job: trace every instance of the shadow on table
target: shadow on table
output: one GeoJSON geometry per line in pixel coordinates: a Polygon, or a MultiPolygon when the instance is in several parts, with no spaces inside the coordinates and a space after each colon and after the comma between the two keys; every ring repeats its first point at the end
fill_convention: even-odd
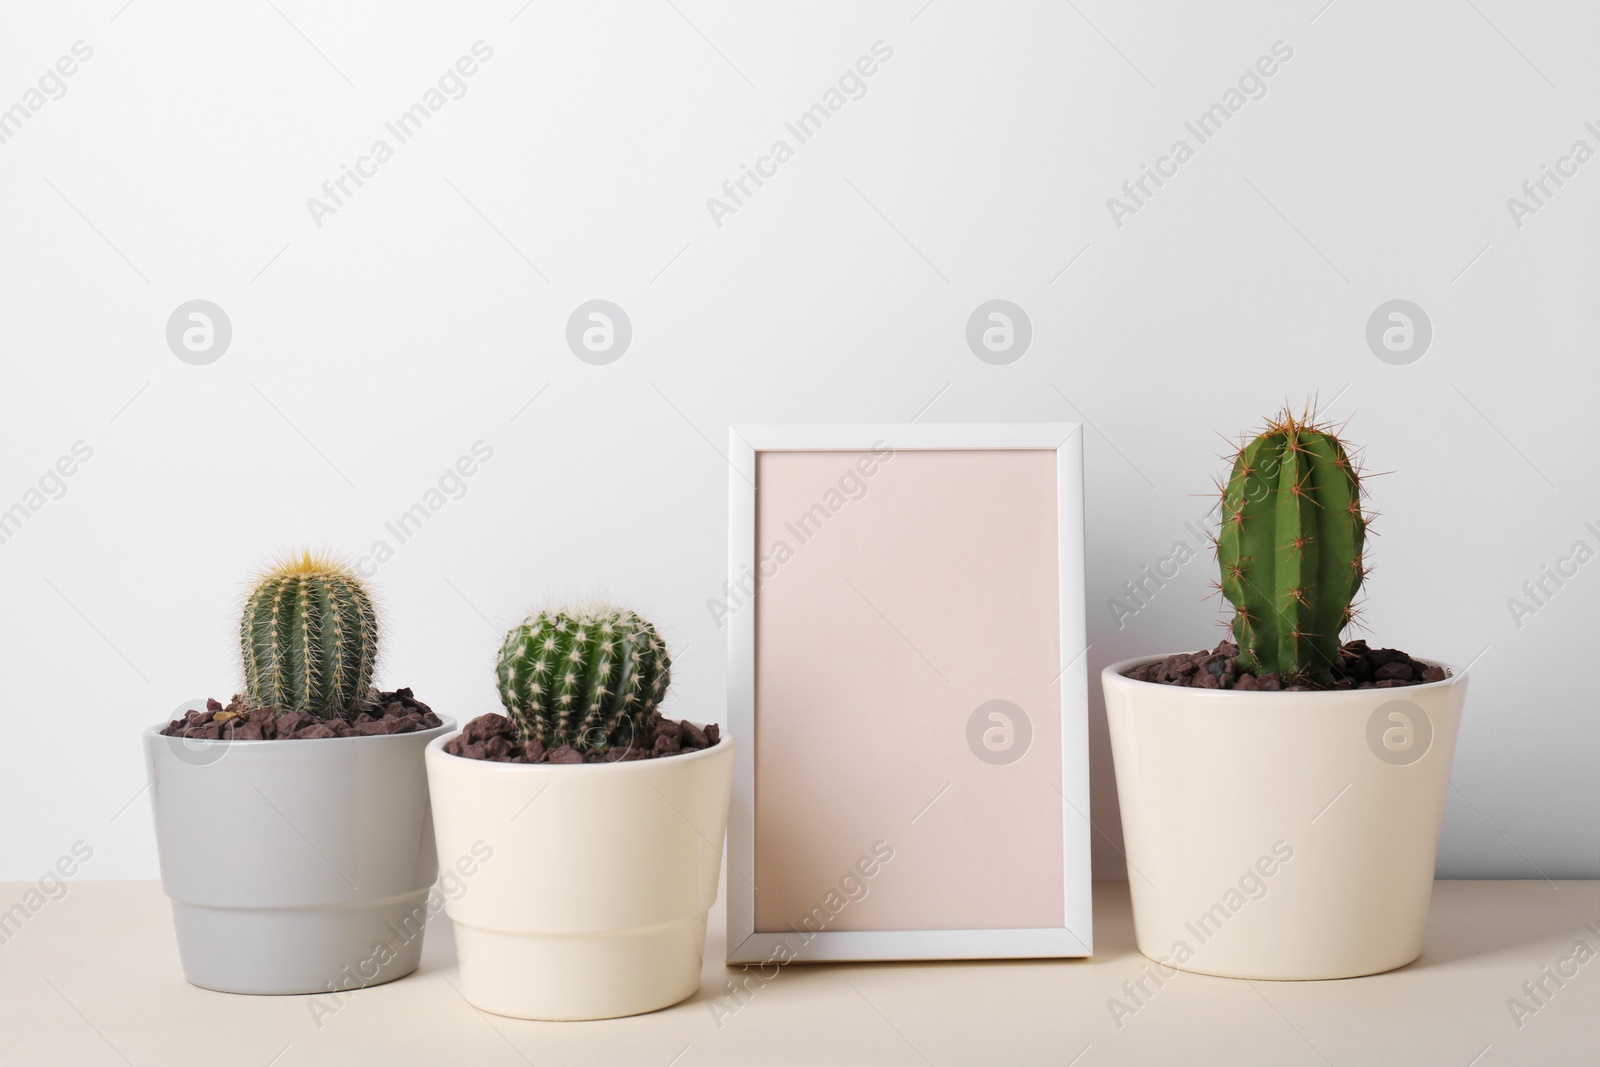
{"type": "Polygon", "coordinates": [[[1592,940],[1593,932],[1584,927],[1586,922],[1600,923],[1595,882],[1570,881],[1552,882],[1515,881],[1466,883],[1443,880],[1435,884],[1423,954],[1401,971],[1411,971],[1508,954],[1537,959],[1555,959],[1570,952],[1577,940],[1592,940]],[[1530,896],[1529,887],[1537,884],[1542,890],[1530,896]]]}

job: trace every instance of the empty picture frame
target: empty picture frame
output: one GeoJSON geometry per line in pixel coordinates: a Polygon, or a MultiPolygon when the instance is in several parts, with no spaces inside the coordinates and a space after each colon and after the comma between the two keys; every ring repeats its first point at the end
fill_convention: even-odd
{"type": "Polygon", "coordinates": [[[1088,956],[1092,948],[1081,426],[1069,423],[734,426],[730,432],[730,574],[723,598],[713,603],[730,641],[729,724],[740,740],[729,829],[727,892],[729,964],[1088,956]]]}

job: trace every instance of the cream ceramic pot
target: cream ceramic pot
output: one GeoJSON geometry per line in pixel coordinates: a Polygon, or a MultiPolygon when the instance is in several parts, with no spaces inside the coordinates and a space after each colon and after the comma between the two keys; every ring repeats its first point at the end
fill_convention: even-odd
{"type": "Polygon", "coordinates": [[[1134,681],[1124,673],[1163,656],[1113,663],[1102,674],[1139,950],[1167,967],[1228,977],[1258,979],[1330,979],[1377,973],[1405,965],[1421,954],[1439,834],[1466,685],[1452,670],[1442,682],[1383,689],[1291,693],[1195,689],[1134,681]]]}
{"type": "Polygon", "coordinates": [[[463,995],[477,1008],[510,1017],[555,1020],[611,1018],[653,1011],[683,1000],[698,990],[707,913],[716,899],[734,761],[734,741],[726,737],[710,749],[664,758],[614,763],[567,765],[498,763],[457,757],[443,751],[448,735],[428,744],[426,760],[440,862],[452,866],[461,855],[478,856],[477,870],[445,907],[455,926],[463,995]]]}
{"type": "Polygon", "coordinates": [[[419,966],[430,889],[437,875],[422,751],[430,740],[454,730],[454,722],[442,717],[442,726],[414,733],[356,737],[247,741],[208,741],[162,736],[160,724],[145,731],[144,743],[163,887],[171,902],[183,972],[191,983],[214,990],[253,994],[298,994],[350,989],[393,981],[419,966]]]}

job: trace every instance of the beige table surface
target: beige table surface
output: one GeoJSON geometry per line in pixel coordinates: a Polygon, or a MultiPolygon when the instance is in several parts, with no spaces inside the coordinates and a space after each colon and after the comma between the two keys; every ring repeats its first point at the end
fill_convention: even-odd
{"type": "MultiPolygon", "coordinates": [[[[1582,943],[1599,954],[1600,882],[1442,882],[1436,883],[1425,954],[1413,965],[1386,975],[1337,982],[1251,983],[1180,973],[1118,1025],[1108,1004],[1145,964],[1135,949],[1125,883],[1100,883],[1095,894],[1097,956],[1084,961],[823,965],[788,968],[732,1013],[712,1011],[726,979],[722,906],[712,913],[701,992],[673,1009],[631,1019],[583,1023],[534,1023],[481,1014],[460,998],[449,923],[431,926],[421,968],[407,979],[356,993],[333,1011],[314,1014],[312,997],[237,997],[193,988],[181,978],[168,906],[156,882],[80,882],[46,905],[0,947],[0,1065],[238,1065],[292,1067],[311,1065],[610,1064],[687,1067],[709,1064],[1068,1065],[1144,1064],[1293,1065],[1600,1065],[1600,954],[1563,981],[1519,1027],[1507,1003],[1539,979],[1582,943]]],[[[21,899],[27,885],[0,882],[0,911],[21,899]]]]}

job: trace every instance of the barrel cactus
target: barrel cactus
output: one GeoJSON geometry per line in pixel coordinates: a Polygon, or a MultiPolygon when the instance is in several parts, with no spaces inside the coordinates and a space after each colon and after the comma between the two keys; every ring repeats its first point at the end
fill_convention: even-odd
{"type": "Polygon", "coordinates": [[[566,744],[582,752],[603,752],[615,746],[626,747],[649,740],[651,721],[670,684],[670,660],[665,643],[651,624],[632,610],[604,604],[590,607],[539,611],[508,631],[497,664],[498,689],[502,703],[523,741],[539,740],[549,749],[566,744]]]}
{"type": "Polygon", "coordinates": [[[255,706],[274,706],[281,712],[302,711],[320,719],[352,719],[372,701],[371,682],[378,650],[378,620],[370,597],[360,577],[342,564],[306,551],[273,566],[256,581],[245,602],[240,621],[240,641],[246,697],[255,706]]]}
{"type": "Polygon", "coordinates": [[[1328,682],[1339,655],[1342,632],[1353,618],[1351,603],[1367,573],[1362,554],[1367,525],[1358,473],[1345,447],[1329,427],[1285,410],[1237,452],[1222,498],[1222,524],[1216,540],[1222,592],[1234,607],[1231,628],[1239,647],[1239,670],[1258,674],[1277,673],[1328,682]]]}

